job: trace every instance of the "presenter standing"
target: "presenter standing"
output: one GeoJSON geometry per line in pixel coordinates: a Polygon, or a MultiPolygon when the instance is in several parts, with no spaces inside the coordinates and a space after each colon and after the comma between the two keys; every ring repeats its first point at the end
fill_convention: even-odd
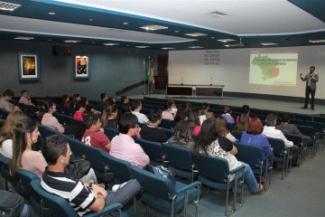
{"type": "Polygon", "coordinates": [[[307,109],[309,102],[309,95],[311,95],[311,101],[310,99],[311,109],[314,110],[314,100],[316,89],[316,83],[317,83],[319,79],[318,75],[315,71],[315,66],[310,66],[309,71],[309,73],[304,75],[303,73],[300,73],[300,78],[302,81],[306,81],[305,97],[305,101],[303,109],[307,109]]]}

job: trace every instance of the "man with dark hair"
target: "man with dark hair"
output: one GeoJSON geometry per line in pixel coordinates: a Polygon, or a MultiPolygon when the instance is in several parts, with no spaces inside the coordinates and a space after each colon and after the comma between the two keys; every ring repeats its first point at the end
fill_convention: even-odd
{"type": "Polygon", "coordinates": [[[130,107],[132,114],[133,114],[138,118],[138,122],[142,124],[144,124],[148,122],[149,120],[147,116],[145,114],[141,113],[142,107],[142,105],[141,100],[134,100],[132,101],[131,102],[130,107]]]}
{"type": "Polygon", "coordinates": [[[306,82],[305,97],[305,102],[303,107],[301,108],[306,109],[307,109],[309,102],[309,95],[311,95],[310,106],[311,104],[311,109],[314,110],[314,100],[316,89],[316,83],[317,83],[319,79],[318,75],[315,71],[315,66],[310,66],[309,71],[309,73],[304,75],[305,74],[300,73],[300,78],[301,80],[306,82]]]}
{"type": "Polygon", "coordinates": [[[22,90],[20,96],[19,103],[30,106],[36,106],[32,103],[31,98],[27,90],[22,90]]]}
{"type": "Polygon", "coordinates": [[[149,120],[151,120],[143,127],[142,128],[140,133],[142,138],[146,140],[157,142],[166,142],[169,138],[165,132],[163,130],[159,129],[159,125],[160,125],[162,119],[161,116],[161,111],[157,111],[159,112],[151,112],[149,116],[149,120]]]}
{"type": "Polygon", "coordinates": [[[118,106],[118,110],[120,115],[122,115],[122,114],[130,111],[129,104],[129,100],[128,96],[122,96],[120,100],[120,102],[118,106]]]}
{"type": "Polygon", "coordinates": [[[119,130],[120,134],[116,136],[112,139],[111,144],[110,155],[117,158],[127,161],[133,164],[142,168],[146,167],[149,163],[149,158],[143,150],[140,145],[136,143],[132,137],[137,136],[140,130],[138,123],[137,117],[131,113],[124,113],[121,117],[119,121],[119,130]]]}
{"type": "Polygon", "coordinates": [[[64,170],[68,165],[70,160],[71,150],[67,140],[62,136],[58,135],[54,135],[47,138],[46,144],[43,146],[42,152],[48,164],[48,166],[43,174],[41,185],[46,191],[57,195],[66,199],[78,214],[80,217],[90,212],[101,212],[105,206],[114,203],[121,203],[124,205],[130,201],[140,191],[140,184],[134,179],[122,184],[115,192],[108,192],[103,188],[95,184],[84,185],[82,182],[66,177],[64,170]]]}
{"type": "Polygon", "coordinates": [[[12,90],[8,89],[6,89],[3,93],[1,97],[0,98],[0,109],[2,109],[8,112],[12,112],[18,109],[18,107],[17,107],[11,103],[9,101],[13,98],[14,94],[12,90]]]}
{"type": "Polygon", "coordinates": [[[82,138],[82,142],[86,143],[85,144],[99,148],[106,152],[109,152],[111,144],[109,138],[106,136],[102,127],[101,128],[102,124],[100,120],[100,115],[98,114],[92,114],[92,113],[87,116],[86,117],[85,121],[86,127],[88,129],[86,129],[82,138]]]}

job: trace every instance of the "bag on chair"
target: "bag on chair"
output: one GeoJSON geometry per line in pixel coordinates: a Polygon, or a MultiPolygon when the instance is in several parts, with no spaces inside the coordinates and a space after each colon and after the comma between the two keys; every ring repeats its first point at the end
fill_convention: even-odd
{"type": "Polygon", "coordinates": [[[150,166],[149,168],[149,172],[150,171],[157,176],[166,180],[167,182],[168,187],[171,192],[174,192],[175,190],[176,180],[175,182],[174,174],[167,168],[163,166],[150,166]]]}
{"type": "Polygon", "coordinates": [[[0,217],[19,217],[22,210],[24,206],[24,199],[19,194],[7,191],[1,190],[0,191],[0,217]]]}

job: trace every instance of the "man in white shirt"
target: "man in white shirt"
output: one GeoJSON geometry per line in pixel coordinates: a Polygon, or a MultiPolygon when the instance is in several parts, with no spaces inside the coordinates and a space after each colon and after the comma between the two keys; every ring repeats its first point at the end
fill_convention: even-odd
{"type": "Polygon", "coordinates": [[[281,130],[276,129],[275,127],[277,123],[277,115],[273,113],[271,113],[267,115],[266,120],[266,124],[263,129],[263,134],[268,137],[282,140],[287,148],[291,148],[289,149],[291,150],[293,155],[293,159],[292,161],[293,165],[297,165],[298,156],[299,152],[299,147],[295,145],[294,144],[292,141],[287,140],[287,139],[281,130]]]}
{"type": "Polygon", "coordinates": [[[141,113],[142,107],[141,101],[139,100],[134,100],[133,102],[132,100],[130,107],[132,111],[131,113],[135,115],[138,119],[138,122],[142,124],[145,124],[150,121],[149,120],[147,116],[145,114],[141,113]]]}

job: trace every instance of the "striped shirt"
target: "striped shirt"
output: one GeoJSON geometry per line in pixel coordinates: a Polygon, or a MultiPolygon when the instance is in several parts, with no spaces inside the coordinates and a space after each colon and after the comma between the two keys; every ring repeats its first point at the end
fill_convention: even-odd
{"type": "Polygon", "coordinates": [[[77,181],[67,178],[64,173],[52,172],[46,169],[43,175],[41,182],[41,186],[48,192],[52,193],[61,197],[67,200],[72,207],[78,214],[80,217],[92,211],[89,208],[94,202],[96,200],[95,196],[89,188],[85,186],[79,181],[77,181]]]}

